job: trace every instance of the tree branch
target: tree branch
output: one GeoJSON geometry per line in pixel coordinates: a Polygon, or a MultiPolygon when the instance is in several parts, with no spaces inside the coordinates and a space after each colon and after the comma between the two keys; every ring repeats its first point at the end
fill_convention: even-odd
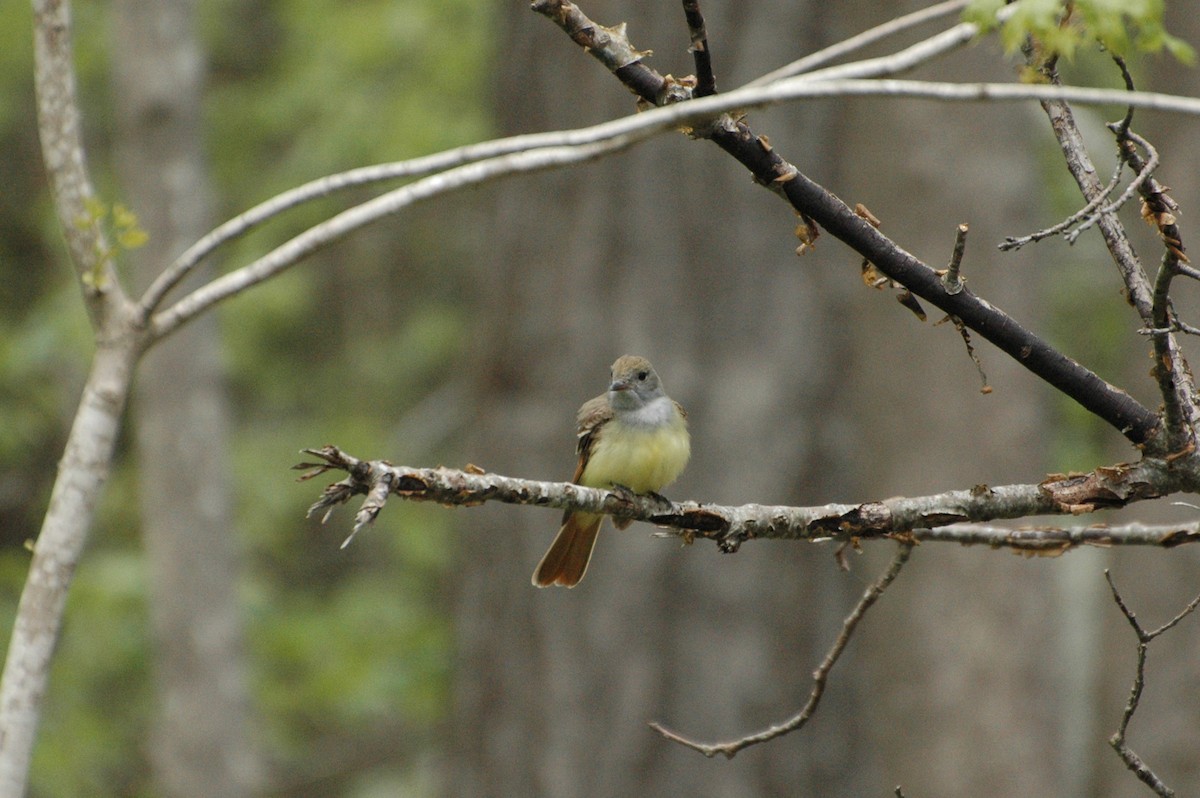
{"type": "MultiPolygon", "coordinates": [[[[1161,425],[1158,416],[1125,393],[1063,354],[968,289],[949,294],[936,271],[896,245],[834,195],[810,179],[776,153],[763,137],[756,136],[745,122],[725,114],[693,129],[694,134],[711,140],[749,169],[759,183],[782,195],[804,218],[816,222],[871,262],[879,271],[953,316],[1013,357],[1016,361],[1113,426],[1135,445],[1148,444],[1161,425]]],[[[904,81],[813,81],[807,76],[785,80],[760,89],[743,90],[687,102],[687,88],[675,80],[668,81],[641,61],[641,53],[629,44],[622,25],[612,29],[600,27],[567,0],[538,0],[532,7],[554,21],[644,100],[653,103],[708,107],[741,94],[760,96],[787,92],[798,86],[808,89],[837,85],[843,88],[869,83],[874,91],[887,86],[902,92],[912,84],[904,81]]],[[[939,85],[945,97],[1002,97],[1016,87],[939,85]]],[[[1053,87],[1018,87],[1042,90],[1053,87]]]]}
{"type": "MultiPolygon", "coordinates": [[[[1143,202],[1143,218],[1155,225],[1163,242],[1164,250],[1159,270],[1155,278],[1152,297],[1152,319],[1155,328],[1171,330],[1176,319],[1170,300],[1170,289],[1174,277],[1186,272],[1188,260],[1177,221],[1178,206],[1159,182],[1149,174],[1158,160],[1157,151],[1144,139],[1132,132],[1127,124],[1113,125],[1124,161],[1140,175],[1146,178],[1136,185],[1143,202]],[[1146,151],[1149,157],[1144,160],[1137,151],[1138,146],[1146,151]]],[[[1152,335],[1155,357],[1154,375],[1164,402],[1163,414],[1171,448],[1177,451],[1197,447],[1196,430],[1200,428],[1200,401],[1189,365],[1172,332],[1152,335]]]]}
{"type": "MultiPolygon", "coordinates": [[[[979,26],[966,21],[892,54],[817,70],[822,65],[882,39],[942,16],[962,10],[970,3],[952,0],[910,13],[892,20],[804,57],[747,83],[747,87],[762,86],[801,74],[810,79],[834,79],[875,77],[900,74],[975,41],[981,32],[979,26]]],[[[996,13],[997,22],[1003,22],[1015,12],[1016,8],[1006,6],[996,13]]]]}
{"type": "Polygon", "coordinates": [[[125,309],[127,303],[112,262],[112,251],[103,231],[94,191],[87,169],[73,61],[70,7],[66,0],[35,0],[33,4],[34,22],[34,76],[40,141],[44,166],[51,183],[59,225],[67,244],[94,331],[105,327],[111,316],[125,309]]]}
{"type": "MultiPolygon", "coordinates": [[[[508,175],[550,169],[594,159],[623,149],[659,131],[655,126],[640,127],[629,135],[613,131],[614,126],[598,126],[587,131],[597,138],[593,143],[551,147],[498,156],[447,170],[386,193],[343,212],[306,230],[255,261],[204,285],[153,316],[149,333],[151,341],[158,340],[207,309],[294,266],[307,256],[345,237],[353,231],[417,203],[466,187],[508,175]]],[[[148,294],[142,307],[154,298],[148,294]]],[[[169,290],[169,286],[160,286],[160,290],[169,290]]]]}
{"type": "Polygon", "coordinates": [[[1120,209],[1136,191],[1138,178],[1125,189],[1116,201],[1106,204],[1105,201],[1118,186],[1125,166],[1124,160],[1118,157],[1116,166],[1110,179],[1084,207],[1073,213],[1061,222],[1033,233],[1022,236],[1009,236],[997,248],[1002,251],[1014,251],[1030,243],[1036,243],[1044,239],[1062,233],[1065,240],[1070,244],[1074,244],[1080,234],[1096,224],[1103,216],[1114,213],[1120,209]]]}
{"type": "Polygon", "coordinates": [[[150,313],[157,309],[167,294],[187,276],[193,268],[219,247],[243,235],[284,212],[313,200],[323,198],[348,189],[376,183],[406,178],[418,178],[473,163],[516,153],[542,149],[593,144],[622,135],[605,131],[600,139],[593,127],[576,131],[559,131],[519,135],[472,144],[409,160],[363,167],[318,178],[277,195],[225,222],[201,238],[185,251],[156,278],[139,301],[140,316],[148,321],[150,313]]]}
{"type": "Polygon", "coordinates": [[[1136,669],[1128,700],[1117,732],[1112,735],[1109,742],[1130,771],[1159,795],[1167,798],[1176,794],[1155,773],[1125,742],[1128,726],[1140,703],[1140,699],[1145,686],[1145,666],[1150,642],[1176,625],[1200,606],[1199,594],[1172,619],[1153,631],[1146,631],[1123,599],[1109,571],[1105,569],[1104,573],[1110,587],[1114,601],[1133,629],[1138,640],[1136,669]]]}
{"type": "MultiPolygon", "coordinates": [[[[808,72],[883,39],[946,15],[960,12],[969,4],[969,0],[950,0],[894,19],[811,54],[764,75],[747,84],[748,87],[766,85],[785,78],[808,72]]],[[[958,34],[953,42],[944,42],[945,50],[939,49],[936,54],[964,45],[975,38],[979,32],[978,27],[968,22],[950,29],[958,34]]],[[[947,36],[945,32],[925,41],[927,42],[947,36]]],[[[925,54],[921,57],[927,61],[933,55],[925,54]]]]}
{"type": "Polygon", "coordinates": [[[697,81],[693,96],[700,97],[716,94],[716,80],[712,65],[710,49],[705,21],[697,0],[683,0],[683,7],[691,44],[688,50],[692,53],[696,71],[697,81]]]}
{"type": "MultiPolygon", "coordinates": [[[[294,206],[349,188],[392,179],[422,176],[497,157],[546,148],[588,145],[617,136],[648,132],[656,133],[740,107],[762,106],[804,98],[834,97],[843,94],[922,97],[958,101],[1039,99],[1046,97],[1046,87],[999,84],[962,85],[896,81],[850,81],[833,79],[898,73],[974,39],[979,27],[967,22],[896,54],[808,74],[779,88],[780,78],[807,70],[899,31],[962,8],[963,0],[952,0],[894,20],[764,76],[714,106],[698,106],[663,117],[647,117],[626,128],[622,120],[581,130],[523,135],[469,145],[422,158],[361,168],[321,178],[271,198],[216,228],[183,253],[153,283],[140,300],[138,310],[142,324],[196,264],[220,246],[294,206]],[[777,84],[767,93],[755,91],[768,83],[777,84]],[[821,80],[821,87],[803,85],[803,81],[821,80]]],[[[1189,98],[1152,94],[1120,95],[1116,91],[1060,88],[1049,95],[1083,103],[1108,103],[1130,101],[1137,105],[1200,115],[1200,103],[1189,98]]],[[[178,325],[164,317],[163,330],[178,325]]],[[[625,58],[635,61],[636,53],[625,53],[625,58]]],[[[1012,12],[1003,8],[998,17],[1012,12]]]]}
{"type": "Polygon", "coordinates": [[[1038,484],[976,487],[928,496],[806,507],[747,505],[733,507],[693,502],[670,502],[661,497],[629,495],[569,483],[528,480],[484,472],[479,469],[414,468],[358,459],[334,446],[303,450],[321,461],[298,464],[296,469],[309,469],[300,479],[309,480],[331,470],[345,470],[349,476],[328,486],[308,514],[329,513],[356,495],[369,496],[357,513],[352,535],[375,520],[391,494],[407,500],[434,501],[447,506],[473,506],[489,501],[608,514],[619,518],[639,520],[670,529],[689,543],[697,538],[713,540],[725,552],[737,551],[743,542],[756,539],[823,540],[862,540],[897,537],[906,540],[985,544],[1038,554],[1057,554],[1080,545],[1146,545],[1169,547],[1200,541],[1198,525],[1058,528],[1011,530],[956,524],[1043,515],[1077,514],[1121,506],[1183,490],[1193,491],[1199,482],[1193,466],[1150,459],[1079,474],[1050,476],[1038,484]]]}
{"type": "MultiPolygon", "coordinates": [[[[1083,137],[1065,98],[1045,98],[1041,103],[1062,150],[1067,168],[1078,186],[1084,199],[1090,203],[1104,194],[1096,170],[1084,143],[1083,137]]],[[[1101,234],[1125,284],[1127,297],[1146,326],[1152,326],[1152,293],[1149,280],[1141,262],[1134,252],[1120,221],[1114,213],[1104,213],[1096,220],[1101,234]]],[[[1033,63],[1031,58],[1031,66],[1038,69],[1051,86],[1058,87],[1062,86],[1055,62],[1033,63]]]]}
{"type": "Polygon", "coordinates": [[[85,549],[92,520],[110,469],[140,343],[131,321],[133,308],[119,285],[86,168],[75,87],[69,5],[63,0],[34,0],[35,82],[44,164],[52,186],[61,230],[67,241],[97,345],[85,385],[64,449],[13,623],[0,684],[0,795],[19,796],[26,792],[35,740],[73,575],[85,549]]]}
{"type": "Polygon", "coordinates": [[[842,629],[831,648],[813,674],[813,683],[808,700],[802,709],[788,720],[732,741],[715,743],[703,743],[694,741],[668,729],[658,722],[650,722],[650,727],[667,739],[697,751],[710,758],[719,753],[730,759],[744,748],[778,738],[803,727],[815,712],[824,693],[829,674],[839,658],[866,612],[878,599],[899,573],[909,558],[914,544],[902,541],[890,565],[873,584],[868,587],[854,608],[844,620],[842,629]]]}

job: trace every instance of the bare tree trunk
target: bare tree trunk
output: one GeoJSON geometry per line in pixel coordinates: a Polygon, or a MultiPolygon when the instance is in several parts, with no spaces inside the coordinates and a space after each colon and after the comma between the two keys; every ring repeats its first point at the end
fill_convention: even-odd
{"type": "MultiPolygon", "coordinates": [[[[479,338],[488,342],[474,367],[482,410],[469,458],[500,472],[561,479],[574,467],[574,408],[606,387],[608,365],[623,352],[649,356],[669,392],[688,408],[696,454],[671,496],[770,502],[817,500],[847,475],[845,453],[833,449],[844,338],[837,333],[841,286],[855,286],[844,260],[796,259],[791,218],[715,148],[680,138],[657,141],[597,166],[506,185],[479,257],[484,295],[479,338]]],[[[748,546],[734,558],[720,558],[707,546],[682,551],[675,542],[651,539],[641,524],[619,534],[606,524],[586,580],[574,590],[534,590],[528,576],[555,531],[555,517],[544,512],[486,507],[466,518],[451,795],[640,795],[863,794],[874,761],[850,723],[817,724],[806,737],[716,766],[653,735],[645,723],[656,719],[703,737],[738,734],[780,719],[804,702],[808,679],[860,584],[835,571],[825,551],[789,546],[748,546]]],[[[525,131],[583,124],[632,110],[632,99],[613,79],[541,18],[514,10],[504,40],[516,44],[498,96],[505,131],[525,131]]],[[[744,80],[789,54],[816,45],[820,4],[798,3],[786,9],[746,5],[708,8],[719,79],[744,80]]],[[[679,75],[692,70],[681,9],[630,3],[587,8],[606,25],[626,19],[636,46],[656,49],[655,67],[679,75]]],[[[823,161],[828,107],[772,113],[772,141],[823,161]]],[[[825,698],[833,716],[853,715],[855,683],[849,678],[825,698]]]]}
{"type": "MultiPolygon", "coordinates": [[[[165,796],[247,796],[262,779],[261,762],[250,732],[251,717],[237,595],[239,562],[228,473],[230,421],[216,316],[208,313],[149,352],[140,371],[135,407],[143,529],[150,571],[150,607],[160,711],[149,748],[156,776],[165,796]]],[[[141,285],[210,227],[212,203],[201,138],[201,97],[204,69],[193,0],[122,0],[116,4],[115,43],[120,175],[129,200],[149,236],[149,244],[134,254],[141,285]]]]}

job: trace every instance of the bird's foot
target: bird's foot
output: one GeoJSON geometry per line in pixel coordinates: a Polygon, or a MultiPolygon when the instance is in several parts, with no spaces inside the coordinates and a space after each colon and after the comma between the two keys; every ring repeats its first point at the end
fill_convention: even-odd
{"type": "Polygon", "coordinates": [[[611,484],[610,492],[626,503],[632,503],[633,499],[638,495],[632,489],[627,486],[616,483],[611,484]]]}
{"type": "Polygon", "coordinates": [[[674,507],[674,503],[663,495],[655,491],[651,491],[646,494],[658,504],[662,507],[664,511],[667,511],[674,507]]]}

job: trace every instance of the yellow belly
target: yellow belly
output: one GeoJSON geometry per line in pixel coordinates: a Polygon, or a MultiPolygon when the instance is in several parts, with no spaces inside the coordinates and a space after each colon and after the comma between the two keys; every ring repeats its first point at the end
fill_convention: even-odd
{"type": "Polygon", "coordinates": [[[607,488],[614,484],[623,485],[638,493],[657,492],[675,480],[683,470],[690,458],[690,443],[686,423],[681,417],[656,429],[620,424],[614,418],[604,425],[593,444],[588,463],[578,482],[589,487],[607,488]]]}

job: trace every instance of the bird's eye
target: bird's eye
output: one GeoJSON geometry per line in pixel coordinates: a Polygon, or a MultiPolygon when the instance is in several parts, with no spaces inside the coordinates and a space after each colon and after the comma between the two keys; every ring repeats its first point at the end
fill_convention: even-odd
{"type": "Polygon", "coordinates": [[[647,379],[648,375],[648,372],[644,370],[638,372],[637,377],[639,381],[643,381],[647,379]]]}

